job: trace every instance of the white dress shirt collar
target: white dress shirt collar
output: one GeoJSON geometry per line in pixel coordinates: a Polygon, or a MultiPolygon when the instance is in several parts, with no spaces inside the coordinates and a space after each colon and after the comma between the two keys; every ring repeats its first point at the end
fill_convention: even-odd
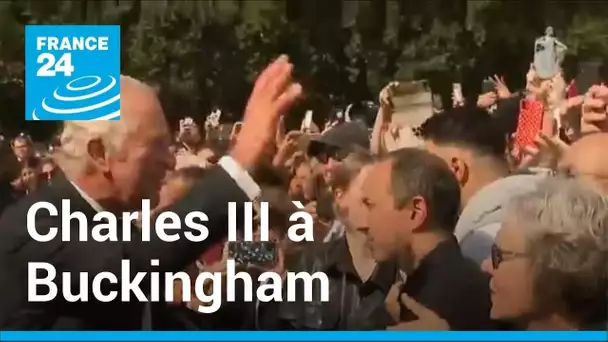
{"type": "Polygon", "coordinates": [[[101,205],[87,194],[79,187],[73,182],[71,180],[70,182],[78,192],[83,199],[97,212],[101,212],[105,211],[101,205]]]}

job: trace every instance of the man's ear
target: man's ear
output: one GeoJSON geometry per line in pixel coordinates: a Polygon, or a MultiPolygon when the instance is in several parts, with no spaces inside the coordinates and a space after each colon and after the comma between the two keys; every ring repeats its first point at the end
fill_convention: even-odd
{"type": "Polygon", "coordinates": [[[87,144],[87,151],[89,156],[97,168],[105,172],[109,171],[109,166],[106,152],[105,147],[101,139],[92,139],[87,144]]]}
{"type": "Polygon", "coordinates": [[[334,195],[337,200],[342,200],[345,195],[345,191],[344,191],[341,189],[334,189],[334,195]]]}
{"type": "Polygon", "coordinates": [[[428,216],[428,209],[426,201],[420,196],[415,196],[410,203],[411,214],[410,218],[414,223],[417,228],[423,226],[428,216]]]}
{"type": "Polygon", "coordinates": [[[461,158],[457,157],[453,157],[450,162],[450,167],[456,178],[461,186],[464,186],[468,182],[469,176],[469,171],[467,163],[461,158]]]}

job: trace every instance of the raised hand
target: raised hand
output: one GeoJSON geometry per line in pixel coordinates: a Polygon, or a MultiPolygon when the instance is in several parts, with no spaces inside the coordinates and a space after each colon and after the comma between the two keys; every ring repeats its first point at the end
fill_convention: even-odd
{"type": "Polygon", "coordinates": [[[535,167],[542,167],[552,169],[556,169],[560,159],[570,147],[557,136],[550,137],[542,133],[534,141],[534,146],[528,146],[523,151],[523,156],[518,167],[520,169],[527,169],[535,167]]]}
{"type": "Polygon", "coordinates": [[[230,153],[233,158],[244,168],[249,170],[255,168],[267,154],[266,153],[270,146],[275,144],[277,126],[281,117],[286,114],[300,96],[302,92],[302,88],[299,84],[292,81],[292,75],[293,65],[289,63],[288,57],[283,55],[268,66],[257,79],[245,110],[242,128],[230,153]]]}
{"type": "Polygon", "coordinates": [[[399,83],[397,82],[391,82],[387,85],[380,91],[379,96],[379,103],[381,107],[388,109],[393,109],[392,97],[394,96],[395,89],[398,87],[399,83]]]}
{"type": "Polygon", "coordinates": [[[500,77],[496,75],[494,75],[491,79],[494,85],[497,94],[499,99],[506,99],[510,97],[511,93],[506,84],[503,77],[500,77]]]}
{"type": "Polygon", "coordinates": [[[282,141],[278,146],[278,150],[274,157],[273,161],[273,165],[279,167],[283,167],[293,154],[298,150],[299,145],[299,139],[304,133],[297,131],[291,131],[286,134],[282,141]]]}
{"type": "Polygon", "coordinates": [[[582,108],[581,125],[581,133],[586,134],[600,132],[608,132],[608,87],[601,85],[597,85],[590,88],[585,97],[582,108]]]}
{"type": "Polygon", "coordinates": [[[401,288],[403,284],[402,282],[398,282],[393,284],[390,289],[385,299],[385,307],[387,311],[391,317],[395,322],[399,322],[400,317],[401,313],[401,308],[399,304],[400,298],[399,300],[399,295],[401,288]]]}

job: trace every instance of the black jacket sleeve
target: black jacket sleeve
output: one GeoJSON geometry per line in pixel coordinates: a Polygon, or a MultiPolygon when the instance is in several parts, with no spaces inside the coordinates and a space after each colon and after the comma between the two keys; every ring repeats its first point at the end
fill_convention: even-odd
{"type": "Polygon", "coordinates": [[[153,241],[147,242],[136,241],[126,244],[126,254],[133,259],[137,259],[139,263],[139,268],[144,269],[148,268],[151,259],[160,259],[160,267],[154,271],[176,271],[181,270],[195,259],[209,247],[226,237],[228,233],[228,206],[230,202],[236,202],[238,210],[237,222],[243,222],[243,216],[242,205],[249,200],[246,195],[229,175],[220,167],[216,167],[203,179],[194,185],[189,194],[166,210],[176,213],[182,221],[181,231],[174,231],[181,237],[178,241],[169,243],[161,240],[154,233],[150,234],[153,241]],[[183,235],[188,232],[198,235],[197,231],[188,227],[184,223],[184,219],[191,211],[202,211],[208,216],[208,222],[204,223],[209,232],[208,238],[202,242],[191,242],[183,235]]]}
{"type": "MultiPolygon", "coordinates": [[[[31,329],[57,327],[57,317],[69,317],[70,322],[63,325],[71,329],[136,329],[139,324],[142,305],[132,293],[128,304],[121,301],[120,284],[132,280],[137,272],[160,272],[162,286],[164,272],[177,272],[182,270],[207,248],[227,235],[228,202],[244,203],[249,200],[233,179],[219,166],[209,172],[207,176],[194,186],[188,195],[169,209],[180,217],[182,224],[181,229],[172,231],[180,236],[179,241],[168,243],[160,240],[152,229],[150,242],[143,242],[138,237],[137,228],[127,227],[122,229],[132,229],[132,241],[100,242],[90,240],[91,229],[96,223],[92,222],[95,212],[78,194],[72,185],[66,180],[39,193],[33,194],[5,212],[0,221],[0,286],[4,295],[0,294],[0,327],[14,327],[31,329]],[[30,262],[43,262],[53,264],[57,273],[53,280],[60,292],[52,303],[28,303],[26,293],[29,281],[28,266],[30,262]],[[56,238],[48,242],[37,242],[28,235],[26,220],[28,210],[33,203],[42,201],[51,203],[59,210],[59,215],[50,215],[44,209],[37,212],[35,220],[36,229],[41,235],[55,228],[60,232],[56,238]],[[208,222],[204,223],[210,233],[204,242],[191,242],[183,235],[190,230],[195,236],[199,232],[184,225],[184,218],[190,211],[201,211],[208,215],[208,222]],[[92,278],[103,272],[113,273],[118,279],[117,285],[105,280],[101,282],[101,292],[106,295],[113,291],[119,291],[118,296],[105,304],[92,296],[92,278]],[[61,203],[63,199],[70,199],[72,213],[79,210],[87,218],[88,226],[80,226],[77,220],[72,220],[64,227],[61,217],[61,203]],[[65,285],[69,286],[72,293],[77,293],[82,288],[88,295],[88,302],[70,303],[63,299],[61,291],[65,285]],[[121,260],[130,260],[129,280],[122,272],[121,260]],[[89,241],[78,241],[79,231],[88,229],[89,241]],[[71,272],[70,284],[63,284],[61,272],[71,272]],[[70,230],[71,241],[61,241],[62,230],[70,230]],[[88,281],[82,283],[79,272],[88,272],[88,281]],[[160,267],[154,267],[149,264],[151,259],[159,259],[160,267]],[[45,316],[54,321],[44,322],[45,316]],[[49,316],[51,306],[54,314],[49,316]]],[[[139,285],[145,295],[150,289],[150,278],[148,273],[139,285]]],[[[47,278],[47,271],[38,271],[37,278],[47,278]]]]}

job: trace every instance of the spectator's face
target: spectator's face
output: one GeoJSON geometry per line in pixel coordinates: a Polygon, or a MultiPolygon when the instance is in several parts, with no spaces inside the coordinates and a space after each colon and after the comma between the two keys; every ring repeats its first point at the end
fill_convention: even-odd
{"type": "Polygon", "coordinates": [[[411,232],[407,210],[399,210],[395,208],[394,200],[392,194],[390,177],[391,173],[391,165],[392,161],[388,160],[371,166],[369,172],[363,181],[362,192],[363,197],[362,200],[363,204],[367,209],[367,225],[356,228],[366,234],[368,245],[374,258],[378,261],[384,261],[403,257],[405,250],[409,245],[411,237],[411,232]]]}
{"type": "MultiPolygon", "coordinates": [[[[141,207],[141,199],[149,199],[153,208],[158,202],[159,190],[168,172],[175,167],[175,158],[170,152],[170,134],[160,104],[154,94],[140,91],[138,99],[122,100],[121,105],[121,110],[129,114],[121,116],[121,120],[130,130],[122,147],[115,153],[110,155],[107,166],[115,191],[125,206],[135,210],[141,207]]],[[[132,90],[130,96],[136,97],[132,90]]]]}
{"type": "Polygon", "coordinates": [[[307,163],[303,161],[296,169],[295,174],[290,183],[290,196],[297,199],[312,200],[315,198],[315,191],[312,167],[307,163]]]}
{"type": "Polygon", "coordinates": [[[29,158],[32,154],[32,148],[28,140],[26,139],[20,138],[16,138],[13,143],[13,150],[16,157],[22,160],[25,159],[29,158]]]}
{"type": "Polygon", "coordinates": [[[37,174],[35,168],[26,167],[21,170],[21,176],[23,180],[23,182],[27,188],[32,189],[36,187],[38,182],[37,181],[37,174]]]}
{"type": "Polygon", "coordinates": [[[54,174],[55,166],[53,163],[49,162],[45,162],[41,167],[41,172],[45,179],[49,180],[51,179],[53,174],[54,174]]]}
{"type": "Polygon", "coordinates": [[[329,154],[329,156],[325,159],[325,163],[320,165],[322,165],[322,170],[323,170],[322,174],[325,184],[330,184],[334,183],[334,178],[336,173],[341,172],[339,171],[343,166],[343,160],[349,155],[345,151],[344,153],[336,152],[332,153],[334,154],[329,154]]]}
{"type": "Polygon", "coordinates": [[[360,173],[352,180],[348,188],[348,190],[342,193],[338,190],[336,194],[336,202],[338,206],[341,218],[350,232],[360,231],[360,228],[367,228],[368,223],[367,219],[368,215],[368,208],[363,203],[363,192],[362,187],[369,172],[369,167],[367,167],[362,169],[360,173]]]}
{"type": "Polygon", "coordinates": [[[200,142],[201,138],[200,131],[197,125],[189,125],[185,128],[181,138],[183,142],[190,144],[196,144],[200,142]]]}
{"type": "Polygon", "coordinates": [[[510,320],[520,318],[533,312],[533,301],[532,288],[533,275],[529,259],[525,257],[525,242],[523,232],[517,225],[507,221],[503,225],[496,238],[496,244],[493,248],[491,260],[486,260],[483,264],[483,269],[491,275],[490,285],[492,300],[491,319],[510,320]]]}

